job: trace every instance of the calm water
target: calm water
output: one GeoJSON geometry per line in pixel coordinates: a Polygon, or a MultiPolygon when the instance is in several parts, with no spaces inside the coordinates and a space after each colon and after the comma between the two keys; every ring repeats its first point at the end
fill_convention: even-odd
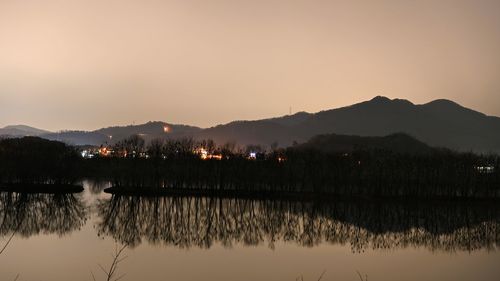
{"type": "Polygon", "coordinates": [[[112,260],[111,253],[121,245],[129,245],[123,254],[128,257],[119,265],[118,272],[126,274],[122,280],[294,280],[303,274],[305,280],[315,280],[326,270],[323,280],[358,280],[357,271],[367,275],[369,280],[500,280],[500,255],[497,249],[500,238],[500,207],[486,205],[428,204],[401,205],[397,204],[336,203],[326,204],[306,202],[257,201],[238,199],[185,198],[148,198],[112,197],[101,192],[104,186],[85,182],[85,193],[74,196],[28,195],[0,194],[0,248],[14,235],[0,257],[0,280],[14,280],[19,273],[19,280],[92,280],[91,271],[98,280],[105,280],[98,264],[108,267],[112,260]]]}

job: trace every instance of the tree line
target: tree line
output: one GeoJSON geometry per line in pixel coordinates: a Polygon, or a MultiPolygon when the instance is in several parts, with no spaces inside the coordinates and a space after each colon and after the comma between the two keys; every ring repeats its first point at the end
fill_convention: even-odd
{"type": "Polygon", "coordinates": [[[156,139],[147,143],[139,136],[132,136],[109,147],[111,154],[90,159],[79,157],[77,149],[62,143],[32,137],[0,140],[0,180],[2,184],[10,183],[27,184],[31,183],[72,184],[84,179],[103,179],[111,181],[115,189],[129,190],[139,193],[146,190],[204,190],[222,194],[226,191],[252,193],[299,194],[303,193],[336,196],[398,197],[412,198],[421,197],[485,198],[500,197],[500,157],[496,155],[481,155],[434,149],[427,153],[404,153],[383,149],[361,149],[345,152],[334,152],[330,153],[309,148],[297,147],[265,149],[261,146],[239,147],[233,143],[218,145],[210,140],[197,141],[193,139],[156,139]],[[201,157],[205,155],[215,157],[201,157]]]}
{"type": "Polygon", "coordinates": [[[496,155],[479,155],[472,153],[462,153],[439,149],[435,149],[428,153],[403,153],[379,149],[364,149],[356,151],[328,153],[313,149],[305,149],[300,147],[276,148],[267,151],[259,146],[248,146],[240,149],[234,144],[218,146],[210,140],[198,141],[191,139],[169,140],[154,140],[147,146],[136,136],[114,146],[114,151],[136,151],[124,157],[102,157],[86,161],[91,172],[87,176],[100,175],[112,181],[114,187],[134,190],[159,189],[186,189],[223,191],[310,193],[349,196],[394,197],[458,197],[463,198],[500,197],[500,157],[496,155]],[[198,152],[201,147],[209,154],[216,154],[221,157],[217,159],[202,159],[198,152]],[[250,152],[256,153],[253,159],[249,159],[250,152]],[[138,157],[141,153],[149,158],[138,157]],[[480,168],[492,168],[486,171],[480,168]]]}
{"type": "Polygon", "coordinates": [[[55,185],[74,184],[80,177],[79,173],[80,159],[76,148],[57,141],[52,141],[36,137],[25,137],[21,138],[14,138],[0,139],[0,184],[7,185],[36,185],[51,184],[55,185]]]}

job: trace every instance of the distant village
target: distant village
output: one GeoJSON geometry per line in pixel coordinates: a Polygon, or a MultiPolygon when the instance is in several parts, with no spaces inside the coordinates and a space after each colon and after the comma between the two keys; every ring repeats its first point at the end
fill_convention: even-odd
{"type": "MultiPolygon", "coordinates": [[[[236,153],[222,153],[220,149],[209,149],[199,144],[190,150],[191,154],[202,160],[218,160],[229,159],[233,157],[243,158],[249,160],[261,160],[273,158],[280,162],[286,161],[285,151],[284,149],[280,149],[269,152],[265,151],[261,146],[247,146],[245,150],[240,150],[236,153]]],[[[102,158],[141,158],[148,159],[152,157],[150,149],[129,150],[121,148],[117,148],[117,146],[102,145],[100,146],[88,146],[79,149],[79,153],[83,159],[102,158]]],[[[495,166],[491,164],[483,164],[479,165],[475,165],[474,169],[481,174],[491,174],[495,172],[495,166]]],[[[163,159],[170,158],[162,152],[160,156],[163,159]]],[[[350,153],[342,153],[343,157],[349,157],[350,153]]]]}
{"type": "MultiPolygon", "coordinates": [[[[219,160],[228,159],[232,157],[244,158],[248,160],[256,160],[267,159],[274,157],[279,162],[285,161],[285,157],[282,150],[278,151],[268,152],[264,150],[259,146],[247,146],[246,151],[241,150],[236,153],[222,153],[220,149],[209,149],[202,146],[198,146],[192,149],[190,153],[202,160],[219,160]]],[[[89,159],[101,157],[104,158],[110,157],[119,158],[141,158],[148,159],[152,157],[151,153],[149,149],[131,150],[117,148],[116,146],[100,145],[102,146],[87,146],[79,149],[79,155],[85,159],[89,159]]],[[[170,158],[165,153],[161,153],[160,157],[164,159],[170,158]]]]}

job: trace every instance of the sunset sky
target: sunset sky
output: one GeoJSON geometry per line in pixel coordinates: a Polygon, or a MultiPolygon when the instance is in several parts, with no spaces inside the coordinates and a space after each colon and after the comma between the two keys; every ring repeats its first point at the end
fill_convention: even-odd
{"type": "Polygon", "coordinates": [[[157,120],[208,127],[238,119],[256,119],[285,115],[289,110],[315,112],[367,100],[379,95],[408,99],[416,103],[423,103],[439,98],[451,99],[463,105],[490,115],[500,116],[500,1],[461,0],[401,1],[275,1],[201,0],[197,1],[137,0],[0,0],[0,127],[13,124],[24,124],[50,130],[71,129],[89,129],[157,120]]]}

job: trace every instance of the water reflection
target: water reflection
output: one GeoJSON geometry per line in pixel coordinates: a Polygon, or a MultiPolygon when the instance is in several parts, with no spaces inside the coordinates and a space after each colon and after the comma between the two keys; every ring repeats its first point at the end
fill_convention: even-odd
{"type": "Polygon", "coordinates": [[[431,250],[454,251],[472,251],[482,249],[495,250],[500,240],[500,208],[486,204],[465,205],[456,203],[438,204],[412,204],[349,202],[323,203],[319,202],[261,201],[242,199],[203,198],[197,197],[163,197],[159,198],[114,196],[97,204],[100,220],[97,226],[99,235],[110,236],[122,243],[137,247],[143,240],[153,244],[173,245],[184,248],[193,247],[209,248],[216,242],[228,247],[236,244],[251,245],[266,243],[272,248],[277,241],[289,242],[304,246],[315,246],[322,243],[349,244],[354,252],[359,252],[368,249],[391,249],[411,247],[424,247],[431,250]]]}
{"type": "Polygon", "coordinates": [[[0,237],[15,234],[24,237],[28,237],[40,234],[57,234],[60,236],[70,233],[81,228],[85,223],[88,217],[88,213],[84,204],[78,195],[70,194],[35,194],[13,193],[0,193],[0,237]]]}
{"type": "Polygon", "coordinates": [[[111,187],[111,183],[107,181],[101,180],[96,180],[88,179],[84,181],[84,184],[89,191],[92,195],[97,195],[101,194],[104,189],[110,187],[111,187]]]}

